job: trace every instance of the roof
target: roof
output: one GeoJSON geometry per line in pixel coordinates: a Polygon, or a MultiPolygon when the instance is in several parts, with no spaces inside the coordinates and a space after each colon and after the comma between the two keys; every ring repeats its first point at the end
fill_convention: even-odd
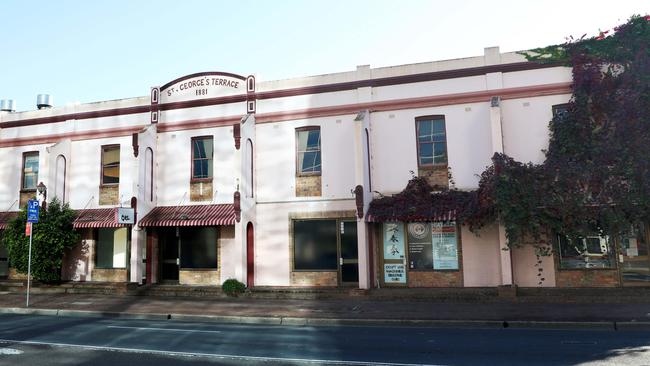
{"type": "Polygon", "coordinates": [[[82,228],[112,228],[125,227],[126,225],[117,223],[116,218],[116,212],[117,208],[103,208],[101,209],[95,209],[75,210],[77,216],[73,222],[73,226],[75,229],[82,228]]]}
{"type": "Polygon", "coordinates": [[[425,178],[415,176],[407,185],[403,191],[394,195],[375,199],[370,204],[366,220],[370,222],[426,222],[455,221],[474,203],[476,198],[475,193],[455,190],[449,190],[437,192],[427,182],[425,178]]]}
{"type": "Polygon", "coordinates": [[[19,212],[17,211],[9,211],[7,212],[0,212],[0,230],[4,230],[9,222],[13,219],[18,216],[19,212]]]}
{"type": "Polygon", "coordinates": [[[144,227],[169,226],[205,226],[234,225],[236,221],[233,204],[213,204],[211,205],[173,206],[157,207],[143,218],[139,220],[139,226],[144,227]]]}

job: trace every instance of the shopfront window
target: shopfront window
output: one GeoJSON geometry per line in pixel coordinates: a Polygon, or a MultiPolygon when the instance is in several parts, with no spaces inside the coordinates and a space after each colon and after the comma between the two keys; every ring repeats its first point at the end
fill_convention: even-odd
{"type": "Polygon", "coordinates": [[[647,285],[650,280],[650,259],[645,225],[638,225],[630,228],[630,230],[621,237],[620,252],[622,261],[621,266],[622,277],[624,285],[647,285]]]}
{"type": "Polygon", "coordinates": [[[218,268],[217,242],[218,236],[216,227],[193,227],[191,228],[180,228],[180,263],[181,269],[214,269],[218,268]]]}
{"type": "Polygon", "coordinates": [[[407,226],[408,233],[407,237],[408,247],[409,269],[426,271],[437,270],[459,270],[458,258],[457,235],[455,222],[445,222],[419,223],[408,223],[407,226]]]}
{"type": "Polygon", "coordinates": [[[127,228],[118,228],[116,229],[98,229],[96,248],[96,268],[126,268],[128,236],[128,232],[127,228]]]}
{"type": "Polygon", "coordinates": [[[564,269],[615,268],[615,263],[614,252],[609,237],[607,236],[592,235],[583,237],[570,238],[564,235],[558,235],[557,239],[560,257],[560,268],[564,269]]]}
{"type": "Polygon", "coordinates": [[[337,220],[295,220],[293,223],[294,245],[294,270],[321,270],[325,271],[338,269],[337,252],[337,220]]]}

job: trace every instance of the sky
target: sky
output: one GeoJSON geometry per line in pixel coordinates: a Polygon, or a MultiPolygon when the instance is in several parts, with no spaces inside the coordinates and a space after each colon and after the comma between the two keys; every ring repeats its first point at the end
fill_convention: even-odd
{"type": "Polygon", "coordinates": [[[388,66],[482,55],[484,47],[499,46],[502,52],[523,50],[562,42],[569,36],[594,35],[624,22],[633,14],[650,14],[650,1],[506,0],[475,1],[393,0],[267,0],[197,1],[133,0],[53,1],[5,0],[0,2],[0,99],[14,99],[19,111],[36,109],[36,94],[52,94],[55,106],[149,95],[149,87],[161,85],[183,75],[205,71],[222,71],[245,75],[255,74],[258,81],[273,80],[354,70],[357,65],[388,66]]]}

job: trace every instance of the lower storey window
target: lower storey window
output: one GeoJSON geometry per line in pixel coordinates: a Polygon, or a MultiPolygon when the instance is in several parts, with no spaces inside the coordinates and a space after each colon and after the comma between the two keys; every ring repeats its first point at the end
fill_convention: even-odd
{"type": "Polygon", "coordinates": [[[120,228],[116,229],[98,229],[98,232],[96,248],[96,267],[101,268],[126,268],[127,253],[128,233],[127,228],[120,228]]]}
{"type": "Polygon", "coordinates": [[[609,236],[592,235],[584,237],[579,237],[571,238],[564,235],[558,235],[557,239],[559,248],[560,260],[560,268],[567,269],[600,268],[615,268],[614,255],[609,236]]]}
{"type": "Polygon", "coordinates": [[[294,245],[294,270],[338,270],[338,265],[337,260],[338,256],[337,251],[337,220],[295,220],[293,223],[294,245]]]}
{"type": "Polygon", "coordinates": [[[213,227],[194,227],[190,228],[180,228],[180,265],[181,269],[214,269],[218,268],[217,248],[217,228],[213,227]]]}

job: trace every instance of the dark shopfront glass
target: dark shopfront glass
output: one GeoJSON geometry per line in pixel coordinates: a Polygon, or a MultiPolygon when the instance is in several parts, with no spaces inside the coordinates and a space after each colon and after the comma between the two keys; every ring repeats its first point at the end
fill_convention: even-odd
{"type": "Polygon", "coordinates": [[[189,227],[180,229],[180,264],[182,269],[215,269],[218,267],[217,248],[217,228],[213,227],[189,227]]]}
{"type": "Polygon", "coordinates": [[[602,269],[615,268],[615,257],[611,241],[608,236],[603,237],[596,235],[584,237],[570,238],[564,235],[558,235],[557,238],[560,256],[560,268],[565,269],[581,269],[598,268],[602,269]]]}

